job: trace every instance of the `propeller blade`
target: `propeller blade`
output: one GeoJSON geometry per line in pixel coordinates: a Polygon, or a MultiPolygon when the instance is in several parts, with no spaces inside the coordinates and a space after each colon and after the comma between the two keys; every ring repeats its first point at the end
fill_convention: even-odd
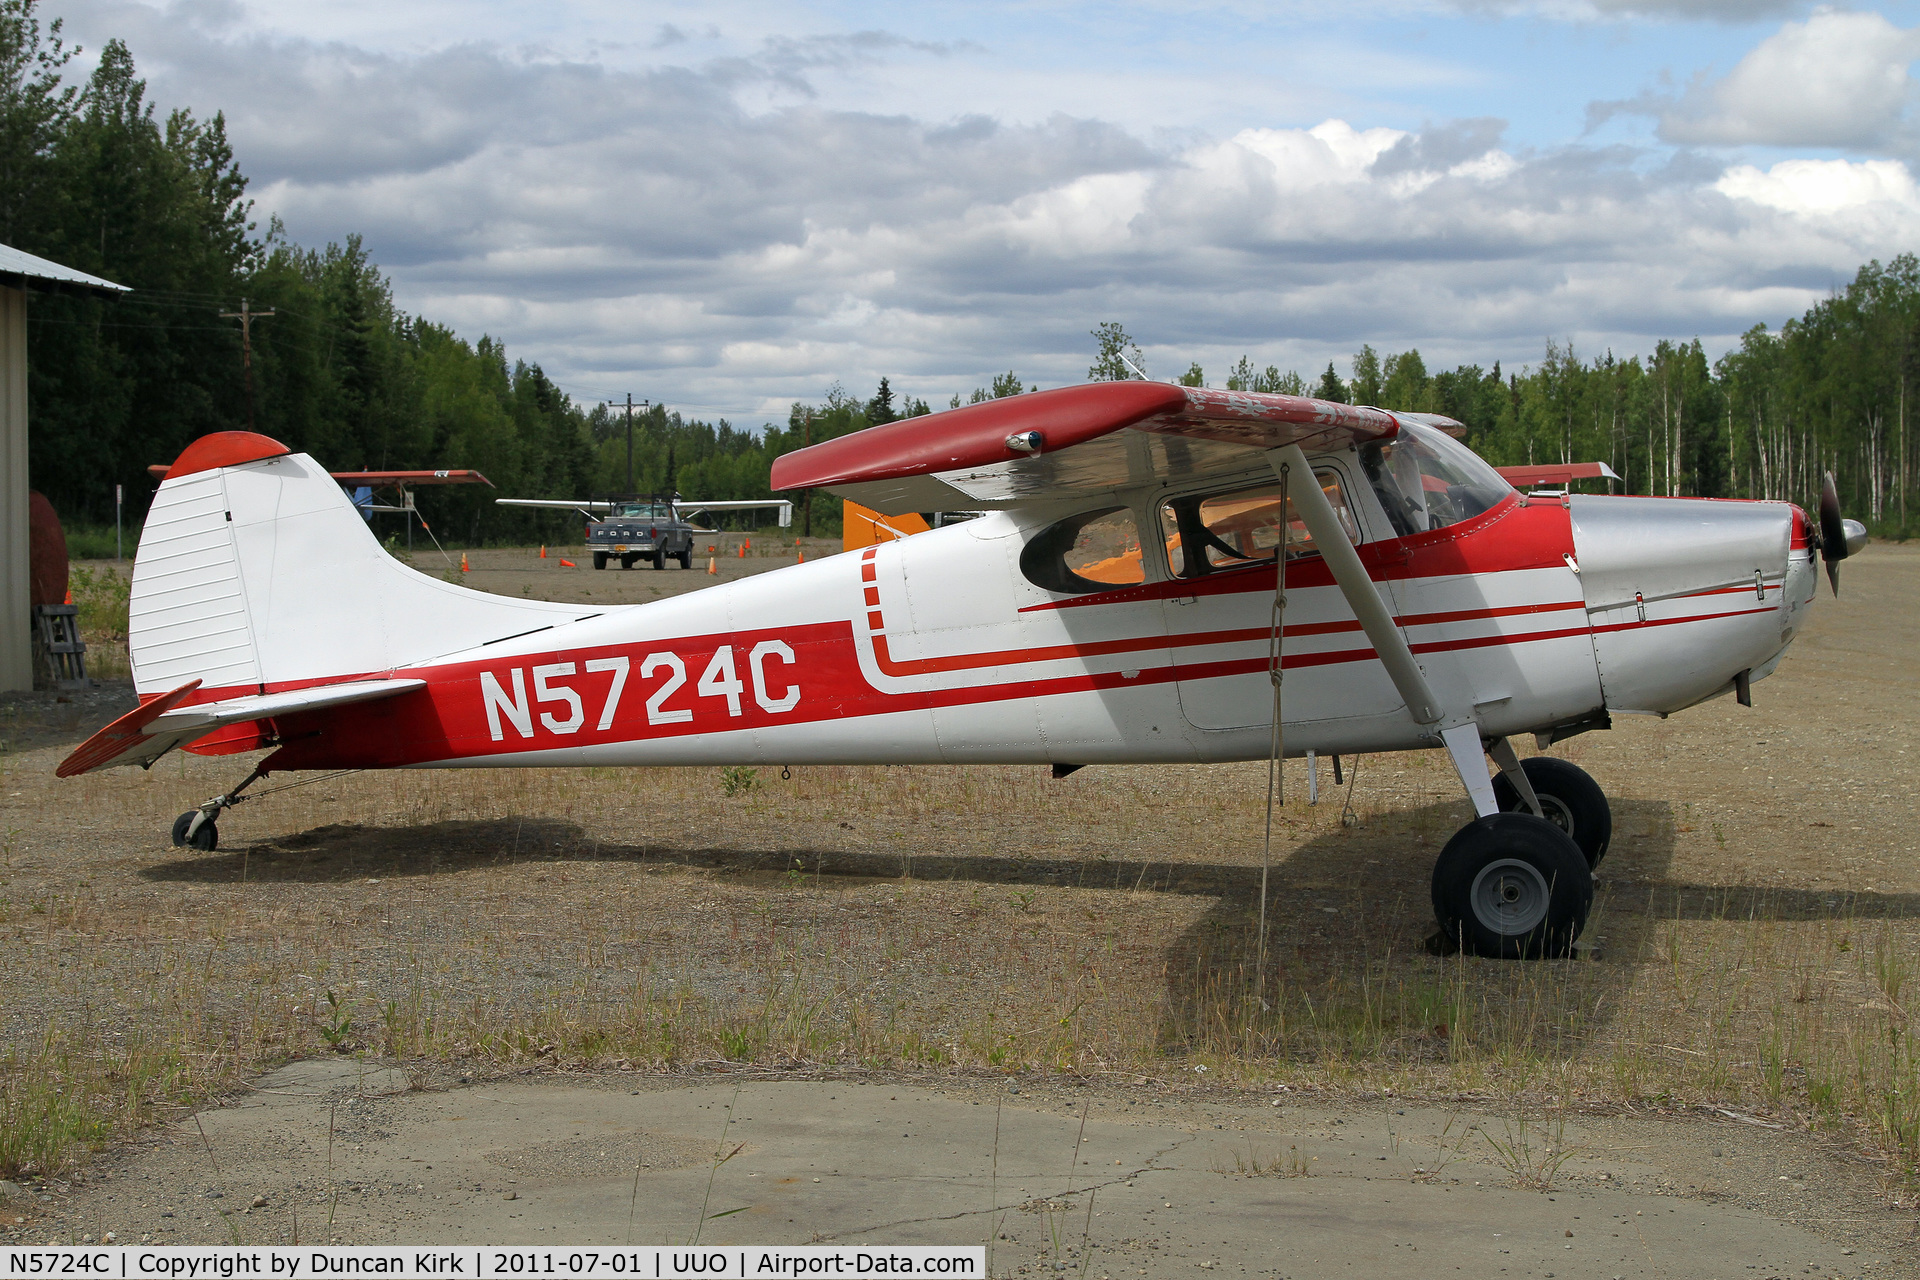
{"type": "Polygon", "coordinates": [[[1823,475],[1819,507],[1821,550],[1833,594],[1838,596],[1839,562],[1850,554],[1847,525],[1841,513],[1836,483],[1832,472],[1823,475]]]}

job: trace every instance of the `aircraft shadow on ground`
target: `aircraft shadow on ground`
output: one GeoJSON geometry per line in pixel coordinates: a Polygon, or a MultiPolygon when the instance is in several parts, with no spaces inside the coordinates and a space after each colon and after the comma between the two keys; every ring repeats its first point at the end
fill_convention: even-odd
{"type": "MultiPolygon", "coordinates": [[[[899,878],[1215,896],[1224,913],[1252,913],[1259,903],[1261,871],[1258,865],[1097,857],[1036,858],[793,848],[767,849],[612,843],[595,840],[574,822],[541,816],[485,820],[450,820],[402,828],[334,824],[213,854],[179,858],[143,869],[142,876],[152,881],[227,884],[241,882],[342,883],[358,879],[442,875],[485,867],[538,862],[629,862],[744,873],[808,872],[822,888],[899,878]]],[[[1269,930],[1292,915],[1317,919],[1314,934],[1350,933],[1376,939],[1389,921],[1409,921],[1423,933],[1431,926],[1429,886],[1433,860],[1464,812],[1458,805],[1434,805],[1384,814],[1360,828],[1327,830],[1274,861],[1268,873],[1269,930]]],[[[1642,830],[1642,839],[1617,840],[1596,876],[1596,915],[1690,920],[1739,919],[1903,918],[1920,915],[1920,893],[1847,892],[1671,882],[1666,876],[1673,854],[1671,814],[1665,803],[1627,802],[1616,805],[1616,832],[1642,830]]]]}
{"type": "MultiPolygon", "coordinates": [[[[1170,1046],[1202,1037],[1226,1004],[1246,997],[1257,951],[1261,874],[1258,864],[1101,858],[1018,858],[917,853],[613,844],[594,840],[572,821],[516,816],[492,820],[445,821],[404,828],[333,824],[214,855],[172,860],[142,870],[148,880],[241,886],[243,882],[325,884],[447,875],[502,865],[603,862],[684,867],[777,881],[787,871],[804,870],[811,886],[833,891],[879,880],[954,881],[1209,898],[1207,908],[1168,946],[1162,1040],[1170,1046]]],[[[1326,828],[1273,863],[1268,871],[1266,966],[1270,979],[1326,994],[1363,973],[1401,975],[1419,986],[1434,932],[1429,887],[1433,860],[1466,811],[1457,803],[1379,814],[1360,828],[1326,828]]],[[[1655,930],[1668,921],[1920,918],[1920,894],[1822,891],[1673,882],[1674,824],[1667,804],[1629,801],[1616,805],[1616,843],[1596,877],[1596,903],[1585,941],[1592,946],[1565,997],[1589,1009],[1619,1009],[1623,1001],[1600,998],[1632,981],[1637,965],[1607,961],[1645,955],[1655,930]]],[[[1498,962],[1470,961],[1479,981],[1498,983],[1515,970],[1498,962]]]]}

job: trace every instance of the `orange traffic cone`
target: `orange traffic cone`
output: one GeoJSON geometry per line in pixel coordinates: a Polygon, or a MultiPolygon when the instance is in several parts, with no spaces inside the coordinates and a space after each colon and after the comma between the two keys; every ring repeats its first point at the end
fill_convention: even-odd
{"type": "Polygon", "coordinates": [[[463,551],[461,563],[461,571],[464,573],[469,572],[469,568],[467,556],[463,551]]]}
{"type": "Polygon", "coordinates": [[[738,550],[738,558],[745,558],[746,554],[746,545],[743,543],[738,550]]]}
{"type": "Polygon", "coordinates": [[[564,567],[570,567],[577,568],[578,566],[574,562],[564,559],[560,559],[559,564],[564,567]]]}
{"type": "Polygon", "coordinates": [[[548,558],[547,550],[544,544],[540,548],[538,558],[544,559],[548,558]]]}
{"type": "Polygon", "coordinates": [[[743,551],[751,548],[751,541],[749,537],[743,541],[743,551]]]}
{"type": "Polygon", "coordinates": [[[714,557],[710,557],[708,571],[709,575],[717,575],[717,563],[714,557]]]}
{"type": "Polygon", "coordinates": [[[800,550],[797,563],[804,563],[804,550],[800,550]]]}

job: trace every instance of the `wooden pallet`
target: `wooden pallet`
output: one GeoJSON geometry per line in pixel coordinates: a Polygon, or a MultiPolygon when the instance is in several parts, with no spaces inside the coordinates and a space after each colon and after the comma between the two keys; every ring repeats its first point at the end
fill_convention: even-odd
{"type": "Polygon", "coordinates": [[[70,604],[38,605],[33,607],[34,643],[37,669],[55,689],[72,690],[87,688],[89,683],[85,668],[85,646],[79,635],[77,623],[77,606],[70,604]]]}

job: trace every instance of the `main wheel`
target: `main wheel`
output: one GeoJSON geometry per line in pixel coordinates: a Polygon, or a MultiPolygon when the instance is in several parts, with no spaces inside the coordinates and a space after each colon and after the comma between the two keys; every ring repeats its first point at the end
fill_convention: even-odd
{"type": "Polygon", "coordinates": [[[677,555],[681,569],[691,569],[692,555],[691,545],[677,555]]]}
{"type": "Polygon", "coordinates": [[[593,561],[593,568],[597,570],[604,570],[607,564],[608,556],[605,552],[594,552],[592,557],[593,561]]]}
{"type": "Polygon", "coordinates": [[[668,556],[664,547],[658,547],[652,554],[651,558],[653,569],[658,570],[664,569],[668,556]]]}
{"type": "MultiPolygon", "coordinates": [[[[1572,763],[1554,757],[1538,756],[1525,759],[1521,765],[1539,800],[1544,817],[1571,837],[1583,854],[1590,869],[1596,867],[1609,848],[1612,826],[1610,807],[1602,789],[1590,775],[1572,763]]],[[[1523,797],[1503,773],[1494,778],[1495,799],[1503,813],[1531,813],[1523,797]]]]}
{"type": "Polygon", "coordinates": [[[177,817],[171,831],[172,844],[176,847],[190,847],[203,852],[211,852],[217,849],[218,841],[217,828],[213,820],[207,820],[189,836],[189,830],[198,810],[185,812],[177,817]]]}
{"type": "Polygon", "coordinates": [[[1530,814],[1501,813],[1478,818],[1457,832],[1441,852],[1433,871],[1432,901],[1441,930],[1470,953],[1493,958],[1534,958],[1567,956],[1585,923],[1593,897],[1591,872],[1577,844],[1556,825],[1530,814]]]}

